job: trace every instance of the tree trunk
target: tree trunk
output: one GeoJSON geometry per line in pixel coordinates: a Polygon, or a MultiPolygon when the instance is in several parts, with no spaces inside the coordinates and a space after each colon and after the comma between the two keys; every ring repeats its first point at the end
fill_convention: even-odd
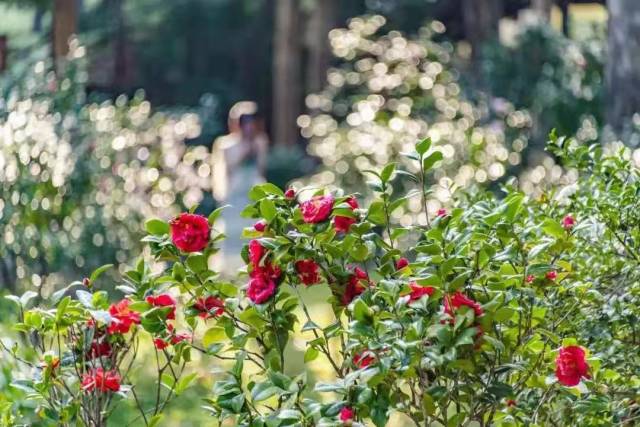
{"type": "Polygon", "coordinates": [[[0,35],[0,72],[4,71],[6,70],[8,66],[7,62],[8,50],[8,40],[6,35],[0,35]]]}
{"type": "Polygon", "coordinates": [[[540,18],[541,22],[549,22],[550,18],[553,1],[551,0],[531,0],[531,7],[536,13],[540,18]]]}
{"type": "Polygon", "coordinates": [[[296,119],[300,112],[301,99],[300,95],[301,83],[301,48],[298,27],[300,17],[298,0],[277,0],[275,14],[274,49],[273,76],[273,131],[274,141],[279,144],[294,144],[298,138],[296,119]]]}
{"type": "Polygon", "coordinates": [[[306,42],[308,50],[308,61],[306,69],[306,93],[311,93],[316,92],[322,89],[326,80],[326,73],[331,61],[331,51],[328,36],[329,31],[335,27],[338,7],[337,0],[316,0],[316,4],[312,11],[307,27],[306,42]]]}
{"type": "Polygon", "coordinates": [[[63,61],[69,51],[69,39],[76,32],[77,26],[77,0],[54,0],[52,33],[53,45],[53,56],[57,68],[63,61]]]}
{"type": "Polygon", "coordinates": [[[606,103],[607,121],[615,131],[623,130],[631,117],[636,113],[640,112],[640,67],[640,27],[640,0],[609,0],[608,51],[608,58],[606,62],[606,86],[607,90],[606,103]]]}
{"type": "Polygon", "coordinates": [[[481,47],[485,42],[498,37],[499,21],[503,14],[503,5],[502,0],[462,0],[462,11],[466,38],[471,45],[474,59],[479,58],[481,51],[481,47]]]}

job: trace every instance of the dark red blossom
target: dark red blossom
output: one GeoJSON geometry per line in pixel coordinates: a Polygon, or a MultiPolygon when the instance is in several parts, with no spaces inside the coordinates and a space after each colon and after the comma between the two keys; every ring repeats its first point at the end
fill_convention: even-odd
{"type": "Polygon", "coordinates": [[[260,220],[255,223],[253,227],[254,227],[255,230],[259,232],[264,232],[266,228],[267,224],[268,223],[264,220],[260,220]]]}
{"type": "MultiPolygon", "coordinates": [[[[336,215],[334,218],[334,227],[335,231],[339,233],[341,232],[345,233],[348,232],[351,226],[358,221],[354,218],[346,216],[336,215]]],[[[358,208],[358,203],[355,197],[349,197],[345,202],[350,206],[352,211],[358,208]]]]}
{"type": "Polygon", "coordinates": [[[169,346],[169,343],[163,339],[161,338],[156,338],[153,340],[155,348],[158,350],[162,350],[169,346]]]}
{"type": "Polygon", "coordinates": [[[82,380],[82,390],[86,392],[90,392],[96,389],[102,392],[116,392],[120,390],[120,376],[115,370],[104,371],[102,367],[99,367],[84,374],[82,380]]]}
{"type": "Polygon", "coordinates": [[[370,351],[365,351],[360,353],[353,356],[353,363],[357,368],[361,369],[365,368],[369,366],[375,362],[375,356],[370,351]]]}
{"type": "Polygon", "coordinates": [[[284,195],[286,199],[290,199],[290,200],[295,198],[296,193],[294,188],[290,187],[285,191],[284,195]]]}
{"type": "Polygon", "coordinates": [[[317,263],[312,259],[302,260],[296,261],[295,266],[299,278],[302,283],[308,286],[319,283],[320,282],[319,267],[317,263]]]}
{"type": "Polygon", "coordinates": [[[352,408],[348,407],[344,407],[340,410],[339,418],[343,423],[347,423],[352,422],[355,416],[355,412],[352,408]]]}
{"type": "Polygon", "coordinates": [[[130,300],[124,299],[119,302],[110,306],[109,310],[112,320],[108,328],[108,333],[111,334],[119,333],[123,334],[128,333],[132,325],[140,323],[140,314],[129,309],[130,300]]]}
{"type": "Polygon", "coordinates": [[[568,214],[562,219],[561,223],[563,227],[567,230],[569,230],[575,226],[576,222],[575,218],[572,215],[568,214]]]}
{"type": "Polygon", "coordinates": [[[334,200],[331,195],[323,196],[318,195],[300,204],[300,207],[304,222],[309,223],[317,223],[322,222],[328,219],[333,208],[334,200]]]}
{"type": "Polygon", "coordinates": [[[269,300],[276,292],[276,284],[274,280],[262,274],[254,276],[250,279],[246,293],[248,298],[256,304],[262,304],[269,300]]]}
{"type": "Polygon", "coordinates": [[[249,242],[248,249],[248,257],[251,264],[254,268],[259,267],[261,260],[265,253],[265,248],[261,245],[259,241],[254,239],[249,242]]]}
{"type": "Polygon", "coordinates": [[[463,306],[466,306],[470,308],[474,311],[476,317],[479,317],[483,315],[483,310],[481,306],[475,301],[471,299],[459,291],[458,291],[452,296],[445,296],[444,301],[444,312],[453,317],[455,316],[455,310],[456,310],[463,306]]]}
{"type": "Polygon", "coordinates": [[[410,283],[411,292],[409,295],[409,302],[413,302],[418,300],[425,296],[432,296],[435,291],[434,287],[428,286],[424,286],[420,285],[415,282],[410,283]]]}
{"type": "Polygon", "coordinates": [[[590,378],[588,371],[589,367],[586,360],[586,355],[584,349],[578,346],[572,346],[574,345],[561,348],[556,359],[556,377],[561,384],[571,387],[579,384],[581,378],[590,378]]]}
{"type": "Polygon", "coordinates": [[[367,273],[358,267],[356,267],[353,274],[349,277],[344,293],[342,297],[342,303],[346,305],[350,304],[355,298],[361,294],[368,288],[369,282],[367,273]]]}
{"type": "Polygon", "coordinates": [[[170,294],[167,293],[156,296],[151,295],[146,297],[146,302],[153,306],[158,307],[169,307],[171,308],[167,316],[168,320],[175,320],[176,302],[175,300],[170,294]]]}
{"type": "Polygon", "coordinates": [[[552,271],[547,272],[545,276],[547,279],[552,281],[556,280],[557,276],[557,272],[552,270],[552,271]]]}
{"type": "Polygon", "coordinates": [[[204,319],[220,316],[224,313],[224,301],[221,299],[210,295],[205,298],[203,297],[198,298],[193,306],[194,309],[199,312],[198,316],[204,319]]]}
{"type": "Polygon", "coordinates": [[[407,258],[401,257],[403,258],[398,259],[395,264],[396,270],[401,270],[409,265],[409,262],[407,258]]]}
{"type": "Polygon", "coordinates": [[[171,238],[176,247],[185,252],[197,252],[203,250],[208,244],[210,236],[210,226],[207,219],[203,216],[189,213],[182,213],[170,222],[170,226],[171,238]]]}
{"type": "Polygon", "coordinates": [[[95,339],[91,344],[88,354],[89,359],[90,358],[109,357],[112,352],[112,348],[110,343],[105,339],[95,339]]]}

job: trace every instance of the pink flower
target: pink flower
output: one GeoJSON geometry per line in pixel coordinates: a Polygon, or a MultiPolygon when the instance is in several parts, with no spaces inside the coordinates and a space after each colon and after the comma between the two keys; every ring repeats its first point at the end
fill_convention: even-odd
{"type": "Polygon", "coordinates": [[[176,303],[175,299],[169,294],[166,293],[155,296],[151,295],[146,297],[146,302],[153,306],[158,307],[171,307],[170,311],[167,315],[168,320],[175,320],[176,303]]]}
{"type": "Polygon", "coordinates": [[[193,306],[194,309],[199,312],[198,316],[204,319],[220,316],[224,313],[224,301],[221,299],[214,296],[207,296],[206,298],[202,297],[198,298],[193,306]]]}
{"type": "Polygon", "coordinates": [[[258,240],[254,239],[249,242],[248,249],[248,254],[249,260],[253,267],[255,268],[259,267],[261,260],[265,253],[265,250],[258,240]]]}
{"type": "Polygon", "coordinates": [[[567,231],[575,226],[576,222],[575,218],[569,214],[562,219],[561,224],[567,231]]]}
{"type": "Polygon", "coordinates": [[[108,334],[120,333],[123,334],[127,333],[132,325],[140,323],[140,314],[129,309],[130,300],[124,299],[119,302],[110,306],[109,311],[112,318],[112,322],[108,327],[108,334]]]}
{"type": "Polygon", "coordinates": [[[267,224],[265,220],[260,220],[255,223],[253,227],[258,232],[264,232],[266,228],[267,224]]]}
{"type": "Polygon", "coordinates": [[[395,264],[396,270],[401,270],[409,265],[409,262],[407,258],[401,257],[401,258],[397,260],[395,264]]]}
{"type": "Polygon", "coordinates": [[[256,275],[250,279],[246,293],[248,298],[256,304],[262,304],[269,300],[276,292],[276,286],[275,281],[261,274],[260,275],[256,275]]]}
{"type": "MultiPolygon", "coordinates": [[[[334,228],[337,233],[342,232],[344,233],[348,232],[351,226],[358,221],[354,218],[344,216],[336,215],[334,218],[334,228]]],[[[351,197],[346,200],[347,204],[351,207],[352,211],[358,208],[358,203],[355,197],[351,197]]]]}
{"type": "Polygon", "coordinates": [[[82,380],[82,391],[89,392],[97,389],[102,392],[107,392],[109,391],[116,392],[120,390],[120,376],[115,370],[105,371],[100,367],[84,374],[82,380]]]}
{"type": "Polygon", "coordinates": [[[588,371],[589,367],[586,361],[585,352],[580,346],[567,346],[560,349],[559,353],[556,359],[556,377],[561,384],[571,387],[579,384],[581,378],[590,378],[588,371]]]}
{"type": "Polygon", "coordinates": [[[203,216],[189,213],[182,213],[176,218],[170,221],[170,226],[171,238],[176,247],[185,252],[197,252],[203,250],[208,244],[210,236],[210,226],[207,219],[203,216]]]}
{"type": "Polygon", "coordinates": [[[421,286],[415,282],[411,282],[410,285],[411,289],[411,293],[409,295],[409,302],[413,302],[418,300],[422,298],[422,297],[426,295],[431,297],[435,291],[434,287],[428,286],[421,286]]]}
{"type": "Polygon", "coordinates": [[[437,217],[443,217],[447,216],[448,213],[446,209],[442,208],[439,208],[436,214],[437,217]]]}
{"type": "Polygon", "coordinates": [[[295,265],[298,276],[301,282],[306,285],[309,286],[320,282],[319,267],[317,263],[312,259],[302,260],[296,261],[295,265]]]}
{"type": "Polygon", "coordinates": [[[192,336],[190,334],[186,333],[178,333],[171,336],[171,343],[172,345],[176,345],[184,341],[188,341],[191,340],[192,336]]]}
{"type": "Polygon", "coordinates": [[[527,275],[525,279],[526,283],[531,283],[535,280],[535,276],[533,275],[527,275]]]}
{"type": "Polygon", "coordinates": [[[334,200],[331,195],[323,196],[318,195],[313,197],[309,200],[301,203],[300,207],[304,222],[309,223],[317,223],[322,222],[329,218],[330,215],[333,208],[334,200]]]}
{"type": "Polygon", "coordinates": [[[545,276],[547,279],[552,281],[556,280],[557,276],[557,272],[552,270],[546,273],[545,276]]]}
{"type": "Polygon", "coordinates": [[[352,421],[353,420],[355,416],[355,412],[352,408],[348,407],[343,407],[340,411],[339,418],[343,423],[347,423],[352,421]]]}

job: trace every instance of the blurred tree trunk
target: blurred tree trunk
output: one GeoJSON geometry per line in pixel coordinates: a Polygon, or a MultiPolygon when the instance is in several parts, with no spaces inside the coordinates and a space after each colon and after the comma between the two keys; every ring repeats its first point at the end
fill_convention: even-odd
{"type": "Polygon", "coordinates": [[[65,57],[69,50],[68,42],[71,36],[76,33],[77,27],[77,0],[54,0],[53,9],[52,39],[53,49],[53,57],[57,68],[65,57]]]}
{"type": "Polygon", "coordinates": [[[550,20],[551,11],[553,3],[553,0],[531,0],[531,7],[537,14],[543,22],[549,22],[550,20]]]}
{"type": "Polygon", "coordinates": [[[275,7],[274,54],[273,65],[273,133],[274,141],[279,144],[294,144],[298,138],[298,132],[296,120],[300,112],[301,72],[301,49],[299,29],[300,10],[298,0],[276,0],[275,7]]]}
{"type": "Polygon", "coordinates": [[[128,45],[127,40],[126,22],[123,7],[124,0],[107,0],[107,4],[111,20],[113,47],[113,68],[112,85],[117,89],[121,90],[127,87],[130,82],[130,71],[129,56],[127,50],[128,45]]]}
{"type": "Polygon", "coordinates": [[[503,5],[502,0],[462,0],[462,12],[466,38],[471,45],[473,57],[476,59],[480,57],[481,47],[485,42],[498,37],[499,21],[503,14],[503,5]]]}
{"type": "Polygon", "coordinates": [[[306,41],[308,49],[308,63],[306,69],[306,93],[316,92],[322,89],[326,80],[326,72],[330,64],[331,58],[331,51],[328,36],[329,31],[335,27],[338,8],[338,0],[317,0],[311,14],[307,28],[306,41]]]}
{"type": "Polygon", "coordinates": [[[607,90],[606,103],[607,122],[617,131],[622,130],[630,118],[636,113],[640,112],[640,54],[640,0],[609,0],[608,51],[608,58],[606,62],[606,86],[607,90]]]}

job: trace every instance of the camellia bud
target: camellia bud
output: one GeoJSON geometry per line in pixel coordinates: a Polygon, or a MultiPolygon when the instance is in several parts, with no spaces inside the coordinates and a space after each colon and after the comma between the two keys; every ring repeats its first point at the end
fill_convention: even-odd
{"type": "Polygon", "coordinates": [[[260,220],[254,224],[254,229],[259,232],[264,232],[265,229],[267,224],[265,220],[260,220]]]}
{"type": "Polygon", "coordinates": [[[90,288],[92,286],[91,282],[89,278],[85,277],[82,282],[83,286],[90,288]]]}
{"type": "Polygon", "coordinates": [[[293,188],[288,188],[284,194],[285,198],[290,199],[294,199],[295,197],[295,189],[293,188]]]}
{"type": "Polygon", "coordinates": [[[396,269],[399,270],[400,270],[408,266],[409,262],[407,259],[407,258],[402,257],[396,261],[396,269]]]}

